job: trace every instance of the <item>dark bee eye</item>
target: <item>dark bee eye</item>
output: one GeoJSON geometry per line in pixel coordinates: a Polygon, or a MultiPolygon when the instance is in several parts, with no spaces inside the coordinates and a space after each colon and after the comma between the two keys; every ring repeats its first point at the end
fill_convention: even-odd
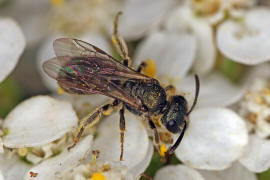
{"type": "Polygon", "coordinates": [[[177,124],[175,120],[171,120],[167,122],[166,127],[169,131],[173,133],[177,133],[180,132],[180,129],[177,124]]]}

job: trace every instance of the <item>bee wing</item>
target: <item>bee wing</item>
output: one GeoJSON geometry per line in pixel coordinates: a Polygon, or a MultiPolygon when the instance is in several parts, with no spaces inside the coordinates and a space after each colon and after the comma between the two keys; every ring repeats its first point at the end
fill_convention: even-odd
{"type": "Polygon", "coordinates": [[[110,77],[110,78],[115,80],[128,79],[139,79],[147,81],[152,81],[153,79],[149,77],[139,73],[130,68],[125,66],[119,62],[102,50],[98,48],[95,46],[83,41],[77,39],[67,38],[59,38],[61,39],[56,39],[53,44],[55,53],[57,57],[61,56],[80,57],[89,57],[90,59],[94,59],[91,57],[95,57],[101,61],[102,61],[102,69],[99,73],[99,75],[110,77]]]}
{"type": "Polygon", "coordinates": [[[58,84],[62,88],[67,92],[73,94],[102,94],[114,98],[118,99],[138,109],[142,108],[141,100],[135,97],[131,97],[131,95],[122,88],[121,83],[123,83],[126,77],[118,76],[117,77],[114,72],[118,70],[109,65],[99,57],[91,56],[83,57],[59,56],[44,62],[43,67],[44,71],[51,77],[57,80],[58,84]],[[109,75],[114,74],[113,78],[109,75]]]}

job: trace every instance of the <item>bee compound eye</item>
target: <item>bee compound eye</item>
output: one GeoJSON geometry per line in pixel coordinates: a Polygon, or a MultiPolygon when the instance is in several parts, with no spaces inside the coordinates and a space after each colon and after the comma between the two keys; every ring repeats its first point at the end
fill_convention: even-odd
{"type": "Polygon", "coordinates": [[[178,133],[180,130],[180,128],[178,126],[176,121],[175,120],[171,120],[167,122],[166,127],[170,132],[174,133],[178,133]]]}

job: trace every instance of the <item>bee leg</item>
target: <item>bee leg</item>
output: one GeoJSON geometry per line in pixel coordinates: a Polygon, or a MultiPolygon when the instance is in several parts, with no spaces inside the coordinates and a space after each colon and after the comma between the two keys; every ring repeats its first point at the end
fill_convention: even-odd
{"type": "Polygon", "coordinates": [[[165,91],[167,92],[168,91],[175,91],[175,87],[173,85],[169,85],[165,87],[165,91]]]}
{"type": "Polygon", "coordinates": [[[169,85],[165,87],[165,90],[168,95],[174,95],[176,91],[176,89],[173,85],[169,85]]]}
{"type": "Polygon", "coordinates": [[[83,133],[86,128],[87,127],[91,127],[98,123],[102,116],[103,115],[108,115],[111,113],[107,113],[112,111],[112,107],[116,106],[120,103],[116,100],[112,103],[113,104],[107,103],[103,105],[99,108],[98,108],[93,112],[85,117],[80,123],[79,127],[74,137],[73,143],[74,144],[67,148],[69,150],[75,146],[79,141],[83,133]]]}
{"type": "Polygon", "coordinates": [[[119,11],[115,17],[113,26],[113,30],[112,41],[113,44],[116,48],[118,53],[119,53],[123,60],[123,63],[124,65],[129,67],[131,64],[131,60],[128,54],[128,51],[127,46],[124,40],[120,35],[118,31],[118,26],[119,16],[123,13],[119,11]]]}
{"type": "Polygon", "coordinates": [[[147,63],[145,62],[143,62],[138,66],[137,71],[138,73],[139,71],[139,73],[143,71],[141,70],[147,66],[147,63]]]}
{"type": "Polygon", "coordinates": [[[124,113],[125,109],[123,105],[119,112],[120,118],[119,124],[120,130],[120,138],[121,148],[120,161],[123,161],[124,143],[124,138],[126,127],[124,113]]]}
{"type": "Polygon", "coordinates": [[[158,132],[156,127],[153,121],[149,118],[148,120],[150,128],[154,131],[154,142],[155,146],[159,153],[160,151],[160,140],[158,132]]]}

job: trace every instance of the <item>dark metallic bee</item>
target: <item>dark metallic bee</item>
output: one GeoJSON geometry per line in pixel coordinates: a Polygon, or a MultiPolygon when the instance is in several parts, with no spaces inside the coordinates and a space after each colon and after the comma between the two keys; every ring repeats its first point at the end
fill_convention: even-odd
{"type": "Polygon", "coordinates": [[[161,117],[161,121],[168,131],[181,134],[174,144],[169,148],[168,153],[172,154],[180,143],[182,139],[188,123],[188,116],[194,107],[197,101],[199,89],[199,80],[197,75],[195,75],[196,83],[196,90],[195,99],[192,107],[188,111],[186,99],[182,96],[178,95],[168,97],[167,93],[172,86],[163,88],[157,80],[140,73],[147,64],[143,62],[136,71],[130,68],[130,59],[128,55],[126,45],[124,41],[117,31],[117,25],[119,14],[115,17],[114,28],[114,32],[112,38],[113,42],[118,50],[123,59],[123,63],[119,62],[109,55],[100,49],[92,45],[77,39],[64,38],[58,39],[54,41],[54,50],[57,57],[46,61],[43,65],[44,71],[51,77],[57,80],[60,87],[67,93],[84,95],[93,94],[100,94],[116,99],[111,103],[106,103],[85,118],[80,122],[80,126],[74,138],[74,143],[70,148],[75,146],[79,140],[86,126],[92,126],[98,122],[106,111],[116,107],[120,107],[120,129],[121,151],[120,160],[123,160],[123,146],[125,127],[124,111],[126,109],[135,114],[141,116],[148,121],[150,126],[154,131],[154,139],[155,145],[159,147],[159,134],[151,117],[157,116],[161,117]]]}

